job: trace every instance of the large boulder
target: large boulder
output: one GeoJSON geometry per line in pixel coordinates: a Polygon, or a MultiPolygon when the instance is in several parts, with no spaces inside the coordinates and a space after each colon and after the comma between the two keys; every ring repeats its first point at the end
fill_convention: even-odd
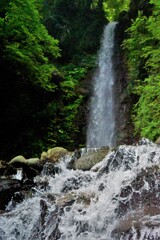
{"type": "Polygon", "coordinates": [[[110,147],[106,147],[102,148],[96,151],[87,152],[87,153],[78,159],[73,163],[73,169],[88,170],[90,170],[93,166],[99,162],[101,162],[105,157],[108,153],[110,149],[108,148],[110,147]]]}
{"type": "Polygon", "coordinates": [[[157,139],[155,142],[157,145],[160,145],[160,137],[158,138],[157,139]]]}
{"type": "Polygon", "coordinates": [[[25,163],[25,165],[29,165],[31,166],[40,164],[41,160],[38,158],[33,158],[25,159],[22,155],[18,155],[20,156],[17,156],[10,160],[11,161],[7,164],[12,165],[14,165],[16,167],[22,167],[25,163]]]}
{"type": "Polygon", "coordinates": [[[135,210],[139,208],[139,206],[155,206],[160,207],[159,195],[160,187],[160,166],[156,165],[155,166],[149,167],[145,169],[143,169],[138,173],[136,178],[130,183],[132,184],[127,185],[121,189],[120,195],[117,197],[121,200],[119,200],[119,204],[117,210],[118,216],[123,216],[129,212],[135,210]]]}
{"type": "Polygon", "coordinates": [[[68,154],[69,154],[68,150],[62,147],[55,147],[51,149],[50,149],[46,152],[42,152],[41,156],[41,160],[46,160],[50,162],[55,163],[59,162],[60,159],[64,157],[68,154]]]}
{"type": "Polygon", "coordinates": [[[156,221],[156,216],[160,216],[160,203],[159,199],[160,193],[160,168],[159,164],[154,166],[143,169],[138,173],[136,178],[128,185],[122,188],[120,194],[115,198],[119,199],[119,203],[117,209],[116,208],[118,222],[116,227],[112,234],[113,234],[114,239],[135,239],[134,236],[139,236],[138,239],[160,239],[152,236],[160,226],[159,217],[156,221]],[[145,227],[145,234],[148,233],[148,235],[143,236],[145,227]],[[152,234],[152,229],[156,230],[152,234]]]}
{"type": "Polygon", "coordinates": [[[23,176],[29,178],[27,179],[31,179],[37,175],[41,172],[43,168],[44,162],[38,158],[33,158],[25,159],[22,155],[18,155],[20,156],[17,156],[12,159],[11,160],[8,164],[8,165],[13,167],[16,168],[22,168],[23,170],[23,176]]]}
{"type": "Polygon", "coordinates": [[[152,206],[146,206],[140,208],[136,211],[134,211],[126,216],[124,218],[120,220],[116,226],[116,228],[112,233],[113,238],[116,240],[123,239],[121,240],[132,239],[153,240],[157,240],[159,239],[158,234],[156,237],[156,233],[158,233],[160,228],[160,224],[159,219],[156,219],[157,216],[160,215],[160,207],[152,206]]]}

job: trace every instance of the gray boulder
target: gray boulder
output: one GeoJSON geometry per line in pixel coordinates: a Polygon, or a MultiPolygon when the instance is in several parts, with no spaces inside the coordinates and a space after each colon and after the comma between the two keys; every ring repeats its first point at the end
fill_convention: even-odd
{"type": "Polygon", "coordinates": [[[73,163],[73,169],[88,170],[90,170],[93,166],[99,162],[101,162],[109,152],[110,148],[108,147],[104,148],[103,148],[93,152],[88,152],[84,155],[78,159],[73,163]]]}

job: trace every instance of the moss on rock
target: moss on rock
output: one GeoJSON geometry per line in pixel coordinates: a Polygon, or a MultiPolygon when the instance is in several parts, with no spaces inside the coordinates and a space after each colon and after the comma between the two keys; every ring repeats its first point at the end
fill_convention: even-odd
{"type": "Polygon", "coordinates": [[[89,170],[96,164],[99,162],[101,162],[108,153],[109,152],[109,148],[104,148],[102,149],[101,149],[95,152],[89,152],[75,161],[73,165],[73,167],[74,169],[89,170]]]}
{"type": "Polygon", "coordinates": [[[68,154],[69,154],[68,150],[62,147],[55,147],[51,149],[50,149],[46,152],[42,152],[41,156],[41,160],[46,160],[51,162],[54,163],[58,162],[61,158],[68,154]]]}

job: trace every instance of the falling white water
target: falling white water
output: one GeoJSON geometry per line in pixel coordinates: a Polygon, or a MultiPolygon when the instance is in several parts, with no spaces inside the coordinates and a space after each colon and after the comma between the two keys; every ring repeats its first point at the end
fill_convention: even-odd
{"type": "MultiPolygon", "coordinates": [[[[94,240],[126,240],[130,239],[135,240],[160,240],[160,230],[159,226],[160,220],[159,210],[155,213],[145,213],[144,209],[149,207],[144,204],[146,198],[142,195],[141,200],[137,205],[138,209],[134,208],[136,204],[136,195],[142,193],[149,197],[152,193],[159,202],[160,176],[159,168],[160,158],[160,148],[156,145],[148,142],[146,143],[141,142],[138,146],[119,146],[116,150],[109,153],[100,164],[98,172],[67,169],[66,166],[72,158],[72,156],[66,158],[57,165],[61,170],[52,177],[45,169],[44,173],[34,179],[39,184],[44,181],[48,182],[47,187],[42,189],[37,186],[32,196],[28,197],[21,203],[14,207],[11,211],[0,214],[0,240],[94,240]],[[112,235],[117,228],[120,235],[112,235]],[[125,207],[123,204],[129,202],[132,206],[125,207]],[[138,225],[137,229],[133,229],[137,221],[138,225]],[[126,231],[128,226],[131,232],[126,231]],[[122,212],[123,216],[117,214],[122,212]],[[145,178],[144,170],[147,175],[145,178]],[[141,175],[141,181],[138,180],[141,175]],[[125,191],[131,189],[131,191],[125,191]]],[[[150,205],[151,211],[154,206],[150,205]]]]}
{"type": "Polygon", "coordinates": [[[99,53],[98,60],[98,68],[93,78],[94,84],[93,96],[91,100],[91,106],[89,122],[87,133],[87,147],[115,146],[115,124],[114,107],[113,92],[114,76],[112,59],[113,55],[114,41],[114,33],[116,22],[110,22],[105,28],[99,53]]]}

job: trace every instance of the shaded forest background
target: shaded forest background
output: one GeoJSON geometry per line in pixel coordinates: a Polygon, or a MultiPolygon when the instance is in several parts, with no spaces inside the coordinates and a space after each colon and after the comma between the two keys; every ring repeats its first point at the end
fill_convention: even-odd
{"type": "Polygon", "coordinates": [[[160,134],[160,70],[159,66],[160,42],[160,4],[155,0],[131,0],[118,1],[103,0],[1,0],[0,5],[0,106],[1,113],[0,120],[0,157],[6,159],[21,154],[27,157],[39,155],[42,151],[55,146],[62,146],[71,150],[85,145],[85,140],[87,117],[87,103],[90,96],[89,89],[91,76],[96,66],[96,56],[104,26],[110,21],[119,21],[119,50],[122,54],[126,68],[127,76],[127,86],[126,91],[132,102],[131,120],[134,125],[134,135],[148,137],[154,141],[160,134]]]}

